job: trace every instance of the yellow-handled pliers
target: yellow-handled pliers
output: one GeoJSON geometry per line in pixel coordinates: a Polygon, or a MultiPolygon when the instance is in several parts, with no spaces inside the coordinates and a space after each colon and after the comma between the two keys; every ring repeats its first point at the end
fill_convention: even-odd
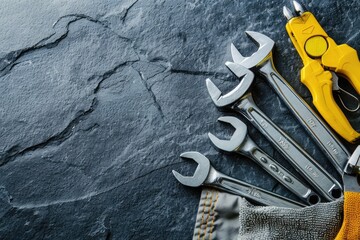
{"type": "Polygon", "coordinates": [[[311,12],[305,11],[298,2],[293,1],[296,14],[295,17],[287,7],[284,7],[284,14],[289,20],[286,25],[286,29],[294,46],[302,59],[304,66],[301,70],[301,82],[308,88],[312,95],[313,103],[318,111],[331,127],[341,136],[349,142],[353,143],[360,138],[360,134],[353,128],[335,101],[332,93],[333,87],[333,76],[332,72],[345,77],[359,94],[360,92],[360,62],[356,50],[345,44],[337,45],[333,39],[329,37],[311,12]]]}

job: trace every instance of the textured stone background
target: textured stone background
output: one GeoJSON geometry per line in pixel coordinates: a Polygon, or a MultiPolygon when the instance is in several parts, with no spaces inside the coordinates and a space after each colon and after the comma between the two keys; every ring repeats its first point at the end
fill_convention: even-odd
{"type": "MultiPolygon", "coordinates": [[[[0,239],[191,239],[201,189],[190,189],[179,184],[171,174],[172,169],[190,173],[194,168],[193,164],[180,160],[179,153],[190,150],[197,150],[208,156],[219,171],[287,196],[293,197],[251,161],[241,157],[219,153],[211,146],[207,136],[208,131],[230,135],[231,129],[214,122],[220,114],[211,101],[205,88],[205,78],[210,77],[223,85],[222,89],[235,85],[236,81],[224,67],[224,62],[231,59],[229,46],[232,41],[247,55],[257,48],[243,35],[245,30],[261,31],[276,41],[275,57],[278,70],[307,101],[311,101],[309,93],[298,81],[301,62],[293,48],[284,29],[286,20],[282,15],[282,6],[289,1],[238,1],[182,0],[70,1],[57,0],[53,1],[2,1],[0,11],[0,141],[0,239]]],[[[360,5],[358,0],[342,1],[305,1],[329,34],[339,43],[348,43],[360,52],[359,15],[360,5]]],[[[325,163],[325,159],[306,134],[263,80],[257,79],[254,97],[259,106],[277,123],[288,132],[320,162],[325,163]]],[[[253,139],[271,155],[283,162],[281,156],[254,130],[249,130],[253,139]]],[[[355,127],[360,130],[359,113],[349,115],[355,127]]],[[[327,163],[326,168],[334,174],[334,169],[327,163]]]]}

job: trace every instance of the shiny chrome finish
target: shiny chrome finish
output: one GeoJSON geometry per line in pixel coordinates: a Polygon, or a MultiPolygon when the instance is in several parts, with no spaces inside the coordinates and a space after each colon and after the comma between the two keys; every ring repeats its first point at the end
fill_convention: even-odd
{"type": "Polygon", "coordinates": [[[295,1],[293,1],[293,5],[296,13],[298,16],[302,15],[305,11],[303,7],[299,2],[295,1]]]}
{"type": "Polygon", "coordinates": [[[359,144],[351,156],[346,166],[343,176],[344,188],[346,192],[360,192],[360,146],[359,144]]]}
{"type": "Polygon", "coordinates": [[[350,158],[344,170],[345,173],[350,174],[360,174],[360,145],[357,146],[357,147],[350,158]]]}
{"type": "Polygon", "coordinates": [[[293,140],[283,131],[277,126],[257,107],[252,98],[250,90],[249,90],[253,76],[250,70],[245,71],[246,68],[238,64],[230,62],[226,62],[226,66],[239,78],[244,78],[240,81],[250,82],[242,84],[248,88],[246,89],[237,88],[236,92],[232,91],[222,97],[221,91],[216,86],[209,78],[206,81],[209,93],[216,106],[221,107],[228,107],[240,113],[250,121],[290,162],[309,182],[312,186],[328,200],[331,201],[337,198],[341,197],[341,185],[331,176],[308,154],[293,140]],[[244,95],[237,100],[229,95],[233,94],[239,97],[239,93],[244,93],[244,95]]]}
{"type": "Polygon", "coordinates": [[[174,170],[172,171],[175,177],[178,181],[184,185],[193,187],[197,187],[202,185],[212,187],[232,193],[246,198],[256,203],[261,205],[274,206],[288,208],[298,208],[305,207],[306,205],[265,190],[247,183],[228,176],[219,172],[211,166],[210,161],[203,155],[197,152],[186,152],[182,154],[181,153],[181,157],[191,159],[197,162],[198,164],[197,168],[193,176],[184,176],[176,171],[174,170]]]}
{"type": "Polygon", "coordinates": [[[246,31],[247,35],[251,35],[251,39],[263,45],[271,46],[271,48],[261,48],[249,57],[243,57],[234,45],[231,46],[231,51],[234,62],[243,66],[249,69],[256,70],[267,80],[270,85],[291,111],[307,131],[320,148],[326,155],[339,173],[341,174],[346,164],[350,154],[337,138],[327,126],[295,91],[289,84],[277,71],[274,65],[272,55],[272,48],[275,42],[263,34],[246,31]]]}
{"type": "Polygon", "coordinates": [[[222,140],[218,138],[211,133],[207,134],[214,145],[221,150],[229,152],[235,152],[241,155],[246,156],[253,160],[272,176],[301,199],[308,204],[311,205],[318,203],[320,201],[320,197],[317,194],[295,177],[295,176],[269,156],[261,149],[256,145],[247,133],[247,126],[239,119],[235,117],[225,116],[227,117],[220,117],[217,121],[228,123],[232,125],[236,129],[232,136],[230,140],[222,140]]]}
{"type": "Polygon", "coordinates": [[[294,16],[290,9],[285,6],[283,8],[283,14],[287,19],[288,20],[289,20],[294,17],[294,16]]]}

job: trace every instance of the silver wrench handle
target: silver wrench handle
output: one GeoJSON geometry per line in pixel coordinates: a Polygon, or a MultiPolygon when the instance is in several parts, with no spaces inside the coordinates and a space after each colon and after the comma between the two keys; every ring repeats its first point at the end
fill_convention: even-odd
{"type": "Polygon", "coordinates": [[[342,174],[345,166],[350,156],[350,154],[328,127],[316,114],[311,108],[295,91],[290,85],[277,71],[271,58],[264,63],[259,70],[260,73],[265,76],[271,86],[277,94],[284,102],[318,145],[321,149],[323,151],[340,174],[342,174]]]}
{"type": "Polygon", "coordinates": [[[306,186],[300,181],[291,173],[264,152],[254,143],[250,137],[247,137],[245,144],[239,149],[236,151],[240,154],[248,156],[256,162],[266,171],[283,185],[305,202],[310,205],[314,205],[320,201],[320,197],[316,193],[306,186]]]}
{"type": "Polygon", "coordinates": [[[211,173],[215,178],[213,183],[208,185],[218,188],[223,190],[246,198],[256,203],[261,205],[282,207],[289,208],[301,208],[306,206],[305,204],[289,199],[266,190],[257,187],[242,181],[230,177],[218,172],[215,170],[216,172],[211,173]]]}
{"type": "Polygon", "coordinates": [[[339,183],[331,176],[308,154],[293,140],[270,120],[255,104],[250,93],[242,98],[239,104],[235,105],[235,110],[239,111],[245,117],[279,150],[279,152],[283,154],[303,177],[308,180],[310,184],[324,196],[327,200],[331,201],[342,196],[342,189],[339,183]]]}

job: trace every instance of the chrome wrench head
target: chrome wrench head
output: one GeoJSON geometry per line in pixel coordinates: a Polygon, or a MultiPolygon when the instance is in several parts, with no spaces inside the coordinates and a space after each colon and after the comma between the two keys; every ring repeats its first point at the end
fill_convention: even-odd
{"type": "Polygon", "coordinates": [[[352,192],[360,192],[360,144],[355,150],[349,159],[347,164],[344,170],[343,178],[344,186],[345,191],[352,192]]]}
{"type": "Polygon", "coordinates": [[[250,56],[245,58],[233,44],[231,44],[231,51],[232,57],[234,62],[240,64],[245,67],[249,69],[254,67],[258,65],[260,63],[264,61],[271,52],[275,44],[273,40],[266,36],[258,32],[250,31],[246,31],[247,36],[253,40],[259,47],[257,51],[250,56]]]}
{"type": "Polygon", "coordinates": [[[228,93],[223,95],[222,93],[218,88],[210,79],[206,79],[206,85],[210,96],[212,100],[217,107],[223,107],[228,106],[234,103],[238,100],[248,91],[254,80],[254,76],[253,72],[245,68],[238,64],[230,62],[226,62],[225,65],[239,78],[243,78],[240,82],[233,90],[228,93]]]}
{"type": "Polygon", "coordinates": [[[175,177],[178,181],[184,185],[192,187],[198,187],[202,185],[205,181],[207,178],[210,171],[210,167],[211,167],[209,159],[207,158],[203,155],[198,152],[185,152],[180,155],[180,157],[185,158],[191,159],[198,163],[198,165],[193,175],[194,176],[184,176],[173,169],[172,172],[175,177]]]}
{"type": "Polygon", "coordinates": [[[214,135],[212,133],[208,133],[208,136],[211,141],[215,146],[221,150],[230,152],[235,151],[239,148],[239,147],[244,141],[246,137],[247,133],[247,126],[240,120],[235,117],[227,116],[222,117],[218,118],[218,121],[231,124],[235,129],[235,131],[232,136],[229,140],[223,140],[218,138],[214,135]]]}
{"type": "Polygon", "coordinates": [[[360,145],[357,146],[357,147],[350,157],[347,164],[346,165],[344,171],[344,173],[351,175],[356,175],[354,174],[360,175],[360,145]]]}

